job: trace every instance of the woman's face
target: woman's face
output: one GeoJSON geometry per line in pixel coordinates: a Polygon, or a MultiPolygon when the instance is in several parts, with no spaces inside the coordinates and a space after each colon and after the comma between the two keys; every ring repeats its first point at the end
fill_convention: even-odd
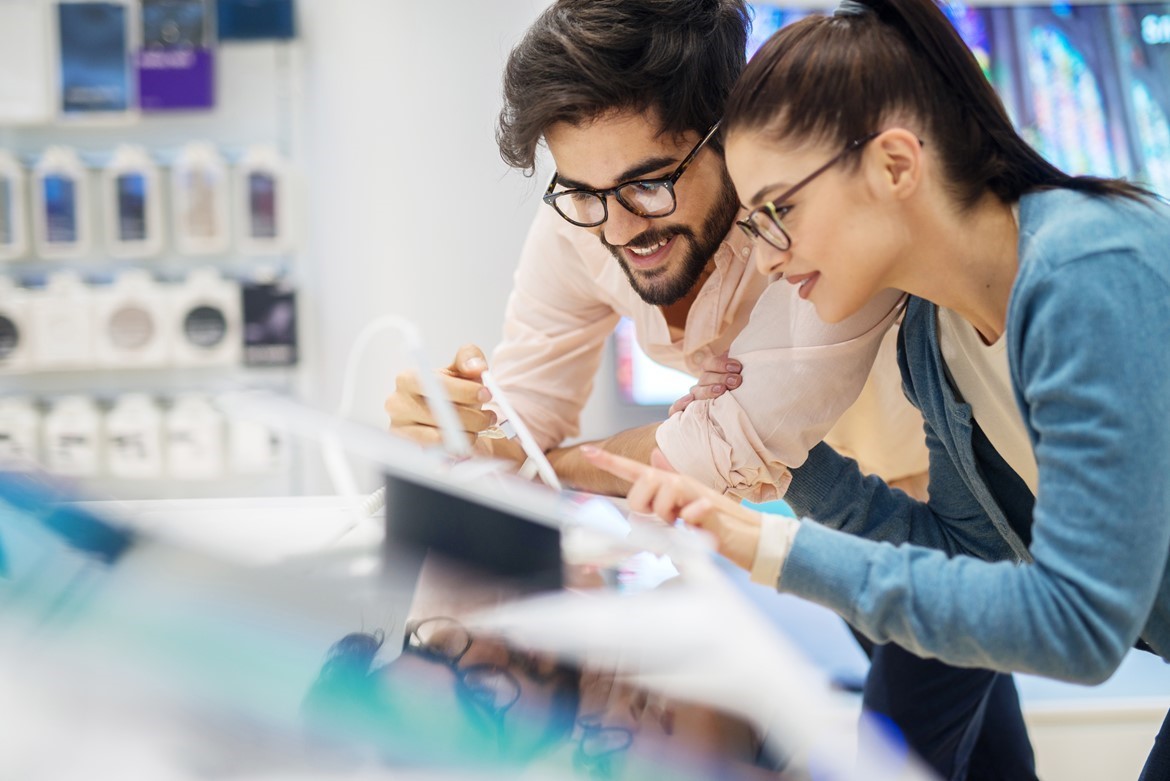
{"type": "MultiPolygon", "coordinates": [[[[890,286],[890,269],[906,233],[878,191],[881,185],[879,155],[870,141],[843,155],[843,147],[820,144],[780,144],[753,131],[734,132],[726,143],[726,163],[741,203],[749,210],[771,202],[791,243],[787,250],[780,250],[757,236],[753,256],[759,273],[780,277],[797,287],[800,297],[813,303],[821,319],[834,324],[857,312],[876,293],[890,286]]],[[[758,226],[771,219],[766,209],[753,216],[758,226]]]]}

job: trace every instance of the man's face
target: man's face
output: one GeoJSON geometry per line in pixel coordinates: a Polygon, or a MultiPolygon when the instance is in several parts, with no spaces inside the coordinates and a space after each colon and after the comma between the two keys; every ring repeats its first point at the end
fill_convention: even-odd
{"type": "MultiPolygon", "coordinates": [[[[608,198],[608,219],[600,226],[588,228],[617,259],[635,291],[649,304],[667,307],[685,296],[692,289],[730,228],[738,210],[738,200],[719,153],[707,143],[674,186],[677,206],[673,214],[659,218],[640,217],[628,210],[613,197],[608,198]]],[[[662,178],[672,173],[702,137],[695,132],[680,136],[658,134],[659,124],[652,114],[616,111],[583,124],[555,123],[544,134],[557,168],[560,189],[583,188],[603,190],[631,180],[662,178]]]]}

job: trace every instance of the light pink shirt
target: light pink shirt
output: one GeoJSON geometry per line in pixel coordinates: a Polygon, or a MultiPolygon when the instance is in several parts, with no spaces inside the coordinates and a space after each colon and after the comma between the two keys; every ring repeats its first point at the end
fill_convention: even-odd
{"type": "MultiPolygon", "coordinates": [[[[664,422],[657,431],[657,444],[675,468],[719,489],[759,502],[781,497],[789,482],[788,466],[799,466],[861,393],[880,345],[898,314],[900,293],[888,290],[848,320],[831,326],[819,320],[812,305],[798,297],[795,287],[783,281],[771,282],[756,272],[751,259],[751,243],[737,228],[731,231],[714,255],[715,271],[703,285],[689,313],[682,340],[673,341],[661,309],[641,301],[614,258],[592,233],[567,223],[551,209],[540,209],[525,244],[506,311],[503,339],[492,359],[493,370],[516,410],[545,450],[579,434],[579,415],[591,391],[606,340],[621,316],[632,318],[640,347],[655,361],[696,375],[703,361],[726,351],[743,364],[743,386],[712,401],[696,402],[664,422]]],[[[851,423],[852,434],[834,442],[859,460],[863,466],[892,480],[926,469],[921,419],[901,394],[896,361],[879,361],[871,386],[881,393],[875,408],[890,408],[891,415],[873,416],[874,402],[864,420],[851,423]],[[911,452],[888,453],[890,442],[909,443],[911,452]]]]}

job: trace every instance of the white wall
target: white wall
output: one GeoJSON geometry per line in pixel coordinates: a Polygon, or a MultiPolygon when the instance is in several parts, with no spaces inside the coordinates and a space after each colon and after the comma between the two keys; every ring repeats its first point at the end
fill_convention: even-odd
{"type": "MultiPolygon", "coordinates": [[[[508,169],[496,150],[493,133],[500,102],[501,68],[508,51],[543,6],[541,0],[460,0],[442,4],[357,0],[304,0],[300,5],[306,111],[304,154],[309,195],[309,256],[314,275],[306,292],[316,311],[313,320],[318,338],[311,361],[310,394],[325,403],[337,400],[345,352],[364,323],[387,312],[404,316],[421,326],[431,355],[446,359],[463,342],[476,341],[490,347],[498,339],[513,266],[539,199],[540,184],[508,169]]],[[[390,389],[368,377],[359,399],[362,419],[381,420],[381,399],[390,389]]],[[[390,351],[393,338],[380,345],[390,351]]]]}
{"type": "MultiPolygon", "coordinates": [[[[460,345],[474,341],[489,350],[498,340],[511,277],[525,234],[551,170],[544,164],[533,179],[526,178],[503,164],[494,141],[504,60],[548,0],[456,0],[441,4],[377,0],[302,0],[300,7],[305,118],[301,157],[305,160],[309,199],[305,300],[309,308],[306,396],[326,408],[337,405],[346,353],[362,326],[380,314],[399,314],[420,325],[434,363],[447,362],[460,345]]],[[[394,336],[379,340],[364,361],[355,418],[380,425],[386,421],[380,407],[402,362],[394,336]]],[[[598,435],[656,418],[662,412],[628,409],[617,400],[612,382],[602,378],[585,418],[583,434],[598,435]]]]}

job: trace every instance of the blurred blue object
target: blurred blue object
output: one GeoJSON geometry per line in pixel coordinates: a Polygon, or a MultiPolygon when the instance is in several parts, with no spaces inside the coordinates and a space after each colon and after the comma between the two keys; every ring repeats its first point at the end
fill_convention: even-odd
{"type": "Polygon", "coordinates": [[[76,505],[67,504],[72,498],[50,484],[28,475],[15,473],[0,473],[0,564],[0,573],[8,570],[10,554],[5,554],[5,538],[18,524],[26,527],[39,526],[56,536],[61,544],[108,564],[113,563],[131,547],[134,541],[133,532],[112,525],[76,505]]]}
{"type": "Polygon", "coordinates": [[[283,40],[295,37],[295,24],[294,5],[292,0],[217,0],[217,17],[218,37],[219,41],[242,40],[283,40]]]}
{"type": "Polygon", "coordinates": [[[786,516],[789,517],[795,517],[795,513],[787,503],[782,500],[760,503],[754,503],[746,501],[741,502],[743,505],[761,512],[786,516]]]}

